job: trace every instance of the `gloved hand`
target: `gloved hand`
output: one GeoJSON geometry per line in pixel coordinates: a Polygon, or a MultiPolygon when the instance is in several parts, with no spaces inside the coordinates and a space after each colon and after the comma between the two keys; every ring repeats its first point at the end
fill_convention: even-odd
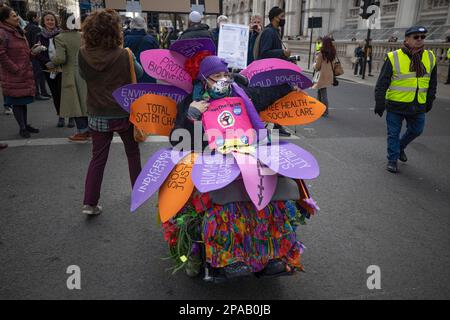
{"type": "Polygon", "coordinates": [[[32,54],[35,55],[36,55],[42,52],[47,50],[47,48],[39,43],[38,43],[34,45],[33,46],[31,49],[32,54]]]}
{"type": "Polygon", "coordinates": [[[385,106],[383,105],[377,104],[375,107],[374,113],[379,115],[381,118],[383,115],[385,110],[385,106]]]}
{"type": "Polygon", "coordinates": [[[57,67],[53,64],[54,63],[50,61],[45,64],[45,65],[47,69],[54,69],[57,67]]]}
{"type": "Polygon", "coordinates": [[[433,102],[428,102],[426,108],[426,113],[427,113],[432,110],[433,104],[433,102]]]}

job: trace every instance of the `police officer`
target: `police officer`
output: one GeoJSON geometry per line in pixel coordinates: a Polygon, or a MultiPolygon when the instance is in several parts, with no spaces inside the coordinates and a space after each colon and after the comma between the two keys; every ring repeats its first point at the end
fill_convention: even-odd
{"type": "Polygon", "coordinates": [[[375,92],[376,105],[375,113],[382,117],[385,110],[388,112],[386,116],[388,136],[388,160],[387,171],[394,173],[398,172],[397,161],[408,162],[405,152],[406,146],[423,133],[425,122],[425,113],[429,112],[435,99],[437,83],[437,62],[433,51],[424,49],[424,41],[428,30],[420,25],[408,29],[405,34],[405,40],[401,49],[388,53],[376,85],[375,92]],[[400,138],[403,120],[406,120],[407,126],[406,133],[400,138]]]}

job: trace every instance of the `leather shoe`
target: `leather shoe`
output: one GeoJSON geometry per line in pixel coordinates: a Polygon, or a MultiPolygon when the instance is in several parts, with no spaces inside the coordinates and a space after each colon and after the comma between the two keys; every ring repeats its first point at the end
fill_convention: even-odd
{"type": "Polygon", "coordinates": [[[8,147],[8,144],[0,143],[0,149],[4,149],[8,147]]]}
{"type": "Polygon", "coordinates": [[[292,136],[291,135],[291,133],[290,133],[282,126],[278,124],[275,124],[274,127],[274,129],[278,130],[279,134],[279,136],[288,137],[292,136]]]}
{"type": "Polygon", "coordinates": [[[39,100],[49,100],[50,98],[51,97],[47,97],[42,95],[38,95],[34,97],[36,98],[34,99],[39,100]]]}
{"type": "Polygon", "coordinates": [[[401,150],[399,158],[400,161],[405,163],[406,161],[407,163],[408,159],[404,151],[405,150],[401,150]]]}
{"type": "Polygon", "coordinates": [[[32,127],[33,126],[27,125],[26,128],[27,131],[31,133],[35,133],[36,134],[40,132],[40,130],[32,127]]]}
{"type": "Polygon", "coordinates": [[[27,139],[31,137],[30,133],[26,130],[22,130],[22,128],[19,133],[22,138],[27,138],[27,139]]]}
{"type": "Polygon", "coordinates": [[[398,169],[397,162],[390,162],[392,161],[388,162],[387,169],[386,167],[387,171],[388,171],[392,173],[398,173],[398,169]]]}

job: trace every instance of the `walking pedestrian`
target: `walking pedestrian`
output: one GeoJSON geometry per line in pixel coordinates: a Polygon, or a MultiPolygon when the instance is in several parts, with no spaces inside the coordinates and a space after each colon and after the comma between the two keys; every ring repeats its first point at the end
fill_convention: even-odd
{"type": "MultiPolygon", "coordinates": [[[[448,48],[447,51],[447,57],[449,64],[447,80],[445,83],[447,85],[449,85],[450,83],[450,48],[448,48]]],[[[450,43],[450,36],[447,36],[447,42],[450,43]]]]}
{"type": "MultiPolygon", "coordinates": [[[[154,37],[146,33],[147,27],[145,20],[139,16],[131,20],[130,27],[130,32],[125,36],[124,41],[124,47],[128,47],[133,53],[137,59],[139,63],[141,63],[140,58],[141,52],[148,50],[154,49],[158,49],[159,45],[154,37]]],[[[156,79],[153,78],[146,74],[144,74],[138,82],[143,83],[156,83],[156,79]]]]}
{"type": "MultiPolygon", "coordinates": [[[[46,82],[44,74],[40,63],[38,59],[34,58],[32,60],[33,71],[36,88],[36,93],[35,100],[49,100],[50,96],[47,91],[46,86],[46,82]]],[[[28,11],[26,16],[28,23],[24,30],[29,44],[30,48],[39,43],[39,36],[41,32],[41,28],[39,26],[39,20],[37,12],[33,11],[28,11]]]]}
{"type": "Polygon", "coordinates": [[[120,16],[112,9],[97,10],[87,17],[82,28],[82,44],[78,55],[80,74],[87,82],[87,101],[88,115],[92,138],[92,157],[86,177],[83,213],[89,215],[94,215],[102,213],[102,207],[98,205],[105,166],[107,162],[110,147],[114,132],[118,133],[123,141],[128,161],[130,179],[133,186],[141,170],[140,153],[138,144],[134,139],[134,128],[129,119],[129,115],[114,99],[112,94],[114,90],[132,82],[131,70],[135,69],[137,78],[142,76],[143,71],[131,51],[122,48],[123,43],[122,32],[120,24],[120,16]]]}
{"type": "Polygon", "coordinates": [[[201,23],[201,21],[203,17],[200,13],[196,11],[192,11],[189,15],[189,22],[188,29],[187,29],[183,32],[179,38],[179,40],[183,39],[204,38],[208,38],[214,41],[213,35],[209,29],[209,27],[207,24],[201,23]]]}
{"type": "Polygon", "coordinates": [[[19,126],[19,133],[22,138],[30,138],[30,133],[39,133],[38,129],[34,128],[28,123],[27,114],[27,105],[33,102],[35,91],[35,86],[32,68],[31,59],[32,55],[37,54],[39,49],[36,46],[30,49],[24,33],[20,26],[20,21],[16,13],[10,7],[2,6],[0,10],[0,80],[6,106],[11,105],[13,110],[14,116],[19,126]]]}
{"type": "MultiPolygon", "coordinates": [[[[65,126],[65,119],[60,115],[61,95],[62,71],[61,67],[56,65],[51,61],[50,56],[54,51],[54,38],[61,32],[56,14],[50,10],[43,13],[41,20],[41,24],[42,30],[39,37],[39,42],[47,48],[47,50],[41,53],[38,57],[53,98],[53,102],[58,118],[59,116],[57,127],[61,128],[65,126]]],[[[69,119],[68,128],[73,128],[75,125],[73,119],[69,119]]]]}
{"type": "Polygon", "coordinates": [[[283,28],[285,24],[285,14],[284,10],[279,7],[274,7],[269,11],[269,16],[270,24],[267,25],[262,32],[259,41],[260,42],[254,45],[258,47],[258,53],[256,59],[277,58],[281,59],[288,60],[291,54],[290,50],[287,49],[284,45],[281,38],[281,28],[283,28]]]}
{"type": "Polygon", "coordinates": [[[331,38],[325,36],[322,40],[322,46],[319,53],[316,55],[316,59],[313,67],[315,71],[313,79],[313,89],[318,89],[318,100],[326,106],[326,110],[323,116],[326,117],[329,115],[329,103],[327,93],[327,88],[333,86],[335,73],[334,72],[336,64],[336,49],[331,38]]]}
{"type": "Polygon", "coordinates": [[[361,43],[359,43],[354,52],[355,61],[354,70],[354,75],[357,76],[358,74],[358,69],[359,71],[359,76],[362,76],[364,60],[364,55],[363,44],[361,43]]]}
{"type": "Polygon", "coordinates": [[[55,55],[51,58],[51,62],[55,65],[61,66],[62,70],[61,102],[60,113],[61,117],[73,118],[78,132],[67,139],[75,142],[80,141],[86,141],[90,139],[88,124],[86,101],[87,90],[85,81],[80,76],[78,70],[78,60],[77,56],[81,43],[81,32],[76,29],[69,29],[67,26],[67,20],[73,15],[63,10],[60,15],[61,21],[61,32],[54,38],[55,48],[55,55]]]}
{"type": "Polygon", "coordinates": [[[249,65],[255,60],[254,55],[254,50],[257,38],[261,33],[263,28],[262,21],[262,17],[259,15],[253,15],[250,20],[250,30],[249,37],[248,56],[247,65],[249,65]]]}
{"type": "Polygon", "coordinates": [[[376,102],[375,113],[382,117],[385,110],[387,110],[386,120],[387,124],[388,161],[387,170],[393,173],[398,173],[397,161],[408,162],[405,150],[410,143],[422,134],[425,124],[425,114],[431,110],[436,96],[437,80],[437,61],[433,51],[424,49],[424,42],[427,32],[427,28],[420,26],[408,28],[405,34],[405,40],[401,49],[388,53],[375,89],[375,96],[376,102]],[[406,133],[400,138],[402,125],[406,119],[407,127],[406,133]]]}
{"type": "Polygon", "coordinates": [[[368,75],[369,77],[373,77],[372,71],[373,53],[372,39],[369,39],[365,48],[365,54],[367,61],[368,71],[368,75]]]}

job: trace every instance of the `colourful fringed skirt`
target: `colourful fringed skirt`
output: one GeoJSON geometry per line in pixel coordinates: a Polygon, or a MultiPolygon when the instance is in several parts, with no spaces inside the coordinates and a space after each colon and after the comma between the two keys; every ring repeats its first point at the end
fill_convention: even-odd
{"type": "MultiPolygon", "coordinates": [[[[171,248],[172,253],[181,239],[198,239],[199,241],[184,246],[186,251],[198,250],[198,243],[203,243],[207,262],[214,268],[222,268],[234,263],[242,262],[251,267],[253,272],[258,272],[264,269],[269,261],[275,259],[280,259],[288,264],[292,268],[302,271],[301,256],[304,248],[301,242],[297,240],[295,229],[300,224],[305,224],[305,219],[309,219],[309,214],[294,201],[278,201],[270,203],[264,210],[256,211],[254,206],[251,202],[233,203],[225,205],[214,205],[199,215],[188,205],[173,219],[163,225],[166,240],[171,248]],[[192,230],[188,233],[201,233],[185,236],[180,231],[186,223],[199,226],[194,228],[184,228],[184,230],[192,230]]],[[[189,257],[192,252],[186,252],[178,255],[183,261],[183,256],[189,257]]],[[[173,257],[177,260],[177,254],[173,257]]]]}

